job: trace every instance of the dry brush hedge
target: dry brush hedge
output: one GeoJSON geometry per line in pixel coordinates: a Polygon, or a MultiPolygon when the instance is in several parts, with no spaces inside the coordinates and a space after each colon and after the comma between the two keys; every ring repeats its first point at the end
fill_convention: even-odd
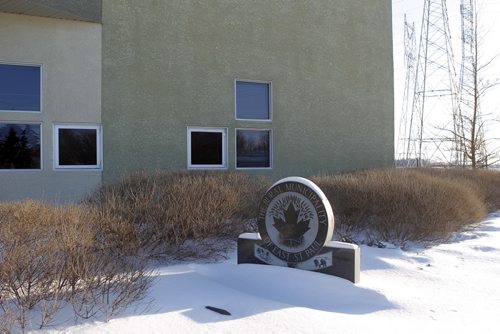
{"type": "Polygon", "coordinates": [[[56,207],[48,204],[31,201],[0,204],[0,323],[6,328],[0,328],[2,332],[21,332],[45,327],[63,307],[72,308],[77,318],[85,318],[96,317],[100,319],[107,319],[133,302],[142,300],[151,282],[150,273],[143,263],[122,256],[113,251],[113,246],[101,231],[98,213],[89,207],[79,206],[56,207]]]}
{"type": "Polygon", "coordinates": [[[100,213],[107,234],[115,239],[117,246],[124,254],[141,255],[148,257],[161,257],[174,255],[177,259],[189,255],[194,257],[213,256],[225,251],[225,247],[219,248],[222,243],[206,242],[211,238],[234,238],[243,231],[245,220],[255,217],[260,199],[269,183],[263,179],[255,176],[223,172],[182,172],[151,171],[133,173],[110,185],[102,187],[86,201],[100,213]],[[196,247],[201,243],[203,247],[196,247]]]}
{"type": "MultiPolygon", "coordinates": [[[[207,242],[197,249],[190,243],[194,240],[200,243],[210,238],[234,238],[244,230],[243,220],[255,217],[260,199],[271,184],[269,180],[247,175],[230,173],[143,172],[130,175],[112,185],[103,187],[88,200],[99,212],[107,226],[107,233],[114,236],[120,249],[127,254],[145,254],[149,256],[173,254],[178,258],[184,257],[183,251],[188,250],[193,257],[212,256],[225,251],[225,247],[214,249],[215,243],[207,242]]],[[[330,176],[318,176],[312,178],[323,190],[332,203],[336,217],[336,237],[347,239],[360,234],[367,243],[371,240],[388,241],[400,244],[410,240],[429,241],[446,239],[452,233],[481,219],[489,211],[500,208],[500,177],[498,172],[487,171],[418,169],[385,169],[330,176]]]]}
{"type": "Polygon", "coordinates": [[[312,178],[324,192],[332,204],[335,215],[337,237],[341,239],[352,239],[361,238],[363,242],[384,241],[402,244],[408,241],[430,241],[446,239],[452,233],[480,220],[487,214],[486,195],[480,196],[477,184],[465,181],[457,172],[456,177],[449,177],[447,173],[406,169],[387,169],[383,170],[373,170],[333,176],[319,176],[312,178]]]}
{"type": "Polygon", "coordinates": [[[487,169],[476,169],[454,168],[439,169],[435,168],[422,168],[413,170],[424,174],[443,178],[465,185],[475,192],[476,196],[484,203],[490,212],[500,210],[500,171],[487,169]]]}

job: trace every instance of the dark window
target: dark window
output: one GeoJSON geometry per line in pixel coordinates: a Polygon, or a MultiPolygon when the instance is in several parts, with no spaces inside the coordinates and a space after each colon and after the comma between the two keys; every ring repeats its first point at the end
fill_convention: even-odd
{"type": "Polygon", "coordinates": [[[40,135],[40,124],[18,124],[0,123],[0,169],[41,169],[40,135]]]}
{"type": "Polygon", "coordinates": [[[269,130],[236,130],[236,146],[237,150],[236,155],[236,168],[271,168],[271,156],[270,151],[271,138],[269,130]]]}
{"type": "Polygon", "coordinates": [[[40,104],[40,67],[36,66],[12,65],[0,64],[0,110],[25,111],[41,111],[40,104]]]}
{"type": "Polygon", "coordinates": [[[223,132],[209,132],[192,130],[190,133],[191,151],[191,165],[195,166],[198,165],[203,166],[201,165],[220,167],[224,165],[223,148],[223,132]]]}
{"type": "Polygon", "coordinates": [[[97,129],[64,128],[58,128],[58,160],[59,166],[89,166],[98,167],[98,136],[97,129]]]}
{"type": "Polygon", "coordinates": [[[236,119],[261,120],[270,120],[270,83],[264,83],[241,81],[236,81],[236,119]]]}

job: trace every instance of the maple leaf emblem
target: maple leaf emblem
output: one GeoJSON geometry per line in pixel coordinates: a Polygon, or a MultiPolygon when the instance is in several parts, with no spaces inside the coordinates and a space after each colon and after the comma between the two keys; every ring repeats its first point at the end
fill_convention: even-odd
{"type": "Polygon", "coordinates": [[[280,217],[273,216],[274,222],[274,226],[279,233],[281,240],[286,246],[293,247],[297,247],[301,245],[303,241],[303,237],[306,232],[310,229],[309,224],[310,219],[305,219],[298,221],[301,209],[297,210],[291,201],[283,212],[284,220],[280,217]]]}

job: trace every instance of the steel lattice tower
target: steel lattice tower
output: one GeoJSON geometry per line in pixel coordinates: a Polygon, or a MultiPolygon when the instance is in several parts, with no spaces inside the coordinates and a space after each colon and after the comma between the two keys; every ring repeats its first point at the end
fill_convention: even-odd
{"type": "Polygon", "coordinates": [[[406,136],[403,141],[407,144],[403,154],[407,166],[421,166],[431,163],[437,163],[444,164],[455,163],[457,150],[455,146],[454,130],[457,107],[457,94],[456,77],[447,10],[446,0],[425,0],[422,18],[420,39],[415,69],[414,82],[411,110],[406,113],[408,127],[406,131],[406,136]]]}
{"type": "Polygon", "coordinates": [[[404,22],[404,45],[405,49],[404,58],[404,63],[406,67],[405,84],[404,89],[400,123],[399,125],[398,140],[396,151],[397,164],[407,165],[410,157],[409,158],[410,146],[414,143],[409,140],[412,126],[411,110],[412,106],[413,88],[415,79],[416,47],[416,42],[415,25],[413,21],[412,25],[408,23],[407,18],[405,13],[404,22]]]}

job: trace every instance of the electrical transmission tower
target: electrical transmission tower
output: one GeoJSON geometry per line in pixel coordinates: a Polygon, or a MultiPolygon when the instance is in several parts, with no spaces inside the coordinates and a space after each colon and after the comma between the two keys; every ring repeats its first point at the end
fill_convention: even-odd
{"type": "MultiPolygon", "coordinates": [[[[405,137],[400,139],[405,143],[405,149],[400,156],[404,156],[405,167],[422,166],[432,163],[444,164],[455,163],[457,156],[455,144],[455,121],[457,110],[457,94],[456,77],[447,10],[446,0],[424,0],[424,8],[422,18],[420,39],[414,74],[413,95],[411,99],[411,110],[407,111],[405,117],[408,128],[404,131],[405,137]]],[[[411,72],[408,62],[407,73],[411,72]]]]}
{"type": "Polygon", "coordinates": [[[411,114],[413,91],[413,87],[415,79],[416,47],[416,42],[415,25],[413,21],[412,25],[408,23],[407,18],[405,13],[404,20],[404,45],[405,49],[404,58],[404,63],[406,67],[405,86],[404,85],[403,101],[398,136],[398,141],[396,150],[397,163],[406,166],[410,158],[409,152],[415,149],[410,147],[415,142],[409,141],[412,126],[413,128],[411,114]]]}
{"type": "Polygon", "coordinates": [[[485,137],[479,100],[479,80],[478,75],[479,71],[478,56],[478,41],[476,0],[461,0],[461,6],[462,60],[460,72],[459,93],[459,103],[458,126],[460,138],[460,151],[462,154],[462,161],[464,165],[471,165],[475,167],[478,165],[487,165],[487,156],[484,137],[485,137]]]}

